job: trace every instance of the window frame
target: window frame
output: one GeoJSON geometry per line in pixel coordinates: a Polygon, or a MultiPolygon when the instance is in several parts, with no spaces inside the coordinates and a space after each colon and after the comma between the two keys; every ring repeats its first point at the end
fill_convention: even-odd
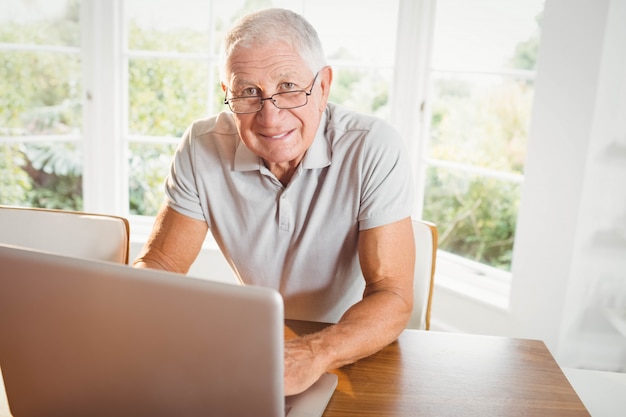
{"type": "MultiPolygon", "coordinates": [[[[437,0],[400,0],[397,31],[396,60],[396,69],[392,95],[392,121],[405,139],[413,163],[417,189],[417,202],[413,217],[422,218],[425,193],[426,170],[430,167],[444,167],[452,170],[475,174],[523,185],[525,176],[478,167],[472,165],[434,159],[428,156],[430,103],[429,99],[431,75],[446,70],[435,68],[431,65],[431,56],[434,38],[434,27],[437,0]]],[[[505,271],[438,249],[437,267],[435,285],[471,298],[500,310],[507,311],[509,306],[513,272],[505,271]]],[[[501,70],[496,75],[532,78],[534,73],[530,71],[515,70],[509,71],[501,70]]],[[[461,73],[476,73],[476,71],[464,71],[461,73]]]]}
{"type": "Polygon", "coordinates": [[[124,77],[121,71],[123,34],[121,0],[81,2],[81,30],[83,62],[83,110],[84,163],[83,170],[83,207],[85,211],[127,215],[128,193],[124,192],[128,187],[127,153],[125,149],[124,134],[124,119],[126,94],[123,89],[124,77]],[[110,117],[103,117],[104,113],[110,117]]]}

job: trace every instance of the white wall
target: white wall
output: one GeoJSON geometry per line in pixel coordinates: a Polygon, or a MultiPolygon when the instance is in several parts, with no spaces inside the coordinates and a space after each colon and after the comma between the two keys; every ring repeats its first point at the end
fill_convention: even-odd
{"type": "Polygon", "coordinates": [[[626,332],[621,336],[607,319],[606,309],[621,309],[626,327],[626,0],[612,0],[609,6],[606,28],[599,64],[599,74],[587,154],[578,217],[576,224],[577,236],[574,242],[570,281],[563,312],[558,353],[562,359],[582,367],[609,369],[621,366],[621,370],[626,372],[626,332]]]}
{"type": "MultiPolygon", "coordinates": [[[[232,270],[219,250],[213,246],[209,245],[208,247],[204,248],[190,269],[188,275],[198,278],[235,284],[239,283],[232,270]]],[[[136,238],[131,237],[131,241],[129,253],[129,257],[131,262],[137,257],[142,247],[147,232],[136,238]]]]}

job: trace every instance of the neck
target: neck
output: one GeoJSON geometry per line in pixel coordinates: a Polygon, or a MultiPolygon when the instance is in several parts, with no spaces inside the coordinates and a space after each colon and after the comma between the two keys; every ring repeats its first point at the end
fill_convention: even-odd
{"type": "Polygon", "coordinates": [[[272,163],[264,161],[266,166],[285,187],[288,184],[293,176],[300,162],[301,157],[300,159],[292,161],[281,163],[272,163]]]}

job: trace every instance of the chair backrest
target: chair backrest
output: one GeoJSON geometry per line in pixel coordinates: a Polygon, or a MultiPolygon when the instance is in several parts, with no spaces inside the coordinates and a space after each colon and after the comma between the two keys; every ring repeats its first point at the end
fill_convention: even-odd
{"type": "Polygon", "coordinates": [[[116,216],[57,210],[4,206],[0,206],[0,243],[18,246],[62,255],[128,264],[129,252],[129,224],[126,218],[116,216]]]}
{"type": "MultiPolygon", "coordinates": [[[[130,231],[127,219],[115,216],[56,210],[4,206],[0,205],[0,243],[18,246],[62,255],[128,264],[129,252],[129,239],[130,231]]],[[[9,415],[9,410],[3,410],[2,404],[7,404],[2,374],[0,369],[0,415],[9,415]]]]}
{"type": "Polygon", "coordinates": [[[416,250],[416,254],[414,274],[414,300],[413,313],[406,328],[429,330],[430,326],[430,318],[436,261],[438,235],[436,226],[432,223],[420,220],[412,220],[416,250]]]}

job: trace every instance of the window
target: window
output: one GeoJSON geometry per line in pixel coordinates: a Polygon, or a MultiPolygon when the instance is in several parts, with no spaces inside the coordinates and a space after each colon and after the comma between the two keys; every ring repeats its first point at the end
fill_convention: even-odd
{"type": "Polygon", "coordinates": [[[69,0],[40,1],[27,1],[5,0],[0,5],[0,103],[0,203],[46,207],[82,209],[82,165],[81,132],[82,121],[80,39],[80,15],[78,2],[69,0]]]}
{"type": "Polygon", "coordinates": [[[217,34],[210,30],[220,24],[211,9],[211,2],[201,2],[190,0],[174,1],[160,1],[128,0],[123,3],[125,34],[123,48],[122,72],[125,76],[124,88],[127,92],[123,134],[128,145],[129,212],[133,214],[155,216],[163,197],[162,184],[178,142],[187,126],[194,120],[219,110],[221,106],[217,61],[217,34]]]}
{"type": "Polygon", "coordinates": [[[150,221],[163,199],[162,186],[173,152],[185,128],[194,120],[225,109],[219,81],[218,52],[223,33],[237,17],[252,10],[272,6],[290,8],[305,15],[318,30],[334,73],[331,100],[352,108],[377,115],[394,123],[407,139],[417,171],[419,203],[416,215],[438,223],[443,260],[487,269],[487,274],[509,270],[523,168],[528,124],[533,93],[534,68],[543,0],[364,0],[358,3],[329,0],[279,0],[262,2],[207,0],[7,0],[0,3],[0,168],[0,203],[73,209],[120,214],[131,218],[135,232],[150,221]]]}
{"type": "Polygon", "coordinates": [[[422,172],[424,184],[423,217],[438,224],[441,250],[505,271],[510,269],[523,172],[533,94],[534,71],[539,37],[538,21],[543,7],[543,0],[437,0],[434,23],[432,52],[427,104],[427,145],[422,172]]]}

